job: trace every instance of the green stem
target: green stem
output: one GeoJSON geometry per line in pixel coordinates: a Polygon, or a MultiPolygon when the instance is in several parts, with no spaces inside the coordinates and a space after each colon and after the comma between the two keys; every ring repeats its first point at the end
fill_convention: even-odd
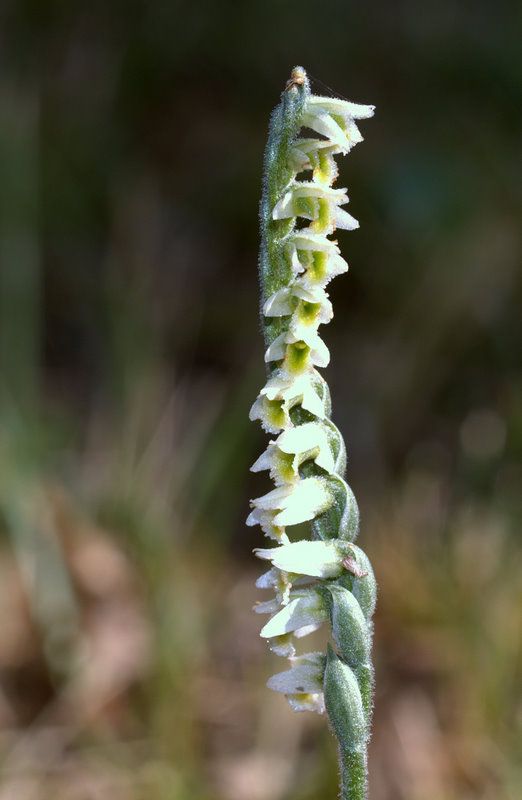
{"type": "Polygon", "coordinates": [[[344,750],[340,746],[339,753],[341,780],[341,796],[342,800],[364,800],[368,797],[367,778],[367,753],[365,747],[354,750],[344,750]]]}

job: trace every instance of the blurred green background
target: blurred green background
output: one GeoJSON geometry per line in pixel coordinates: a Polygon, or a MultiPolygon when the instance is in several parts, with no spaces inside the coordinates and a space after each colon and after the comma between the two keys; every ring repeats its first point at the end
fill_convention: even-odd
{"type": "Polygon", "coordinates": [[[335,743],[321,717],[292,714],[282,698],[263,687],[268,675],[285,667],[259,640],[254,581],[261,569],[250,551],[263,542],[259,530],[244,528],[249,498],[268,490],[267,480],[247,471],[266,441],[247,413],[264,379],[257,288],[258,202],[268,117],[295,63],[355,102],[376,103],[376,117],[360,125],[366,140],[340,166],[361,230],[339,237],[351,270],[331,286],[336,318],[323,334],[333,356],[326,375],[349,454],[348,479],[360,501],[363,523],[359,542],[373,561],[380,589],[375,648],[377,691],[370,780],[373,800],[518,800],[522,795],[521,604],[521,255],[522,9],[516,2],[361,2],[272,0],[235,2],[3,0],[0,20],[0,799],[9,800],[310,800],[337,796],[335,743]]]}

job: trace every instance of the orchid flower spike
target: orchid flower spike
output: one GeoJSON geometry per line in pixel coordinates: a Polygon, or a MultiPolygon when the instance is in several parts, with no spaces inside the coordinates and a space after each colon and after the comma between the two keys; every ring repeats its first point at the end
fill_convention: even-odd
{"type": "Polygon", "coordinates": [[[327,366],[331,356],[318,330],[332,319],[333,312],[326,288],[330,280],[349,269],[332,234],[339,228],[353,231],[359,224],[344,208],[348,201],[346,189],[333,187],[338,174],[336,158],[363,140],[356,121],[373,116],[373,106],[356,104],[340,99],[312,95],[305,69],[296,66],[272,115],[266,152],[261,214],[260,278],[268,379],[249,412],[273,438],[252,467],[253,472],[267,470],[276,487],[252,501],[247,525],[259,525],[276,546],[256,549],[257,557],[270,562],[270,568],[257,580],[257,587],[274,591],[275,597],[254,607],[257,612],[271,616],[260,632],[276,653],[290,657],[291,668],[269,678],[268,687],[285,695],[294,710],[326,711],[339,742],[343,800],[362,800],[366,795],[366,751],[369,738],[373,674],[370,656],[376,584],[368,558],[353,542],[358,532],[359,516],[355,497],[344,479],[346,455],[343,439],[332,420],[329,389],[318,369],[327,366]],[[326,653],[296,654],[296,640],[329,623],[335,648],[329,645],[326,653]],[[303,126],[313,135],[299,136],[303,126]]]}

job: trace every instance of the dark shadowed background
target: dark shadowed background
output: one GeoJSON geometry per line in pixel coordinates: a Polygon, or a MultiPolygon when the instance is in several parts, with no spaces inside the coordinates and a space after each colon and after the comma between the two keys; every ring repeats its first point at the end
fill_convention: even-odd
{"type": "Polygon", "coordinates": [[[0,17],[0,800],[315,800],[337,796],[335,745],[323,718],[292,712],[263,682],[286,664],[267,652],[251,607],[260,594],[252,584],[262,569],[250,552],[263,541],[259,530],[244,528],[249,498],[269,489],[267,476],[253,478],[248,469],[266,443],[247,412],[264,380],[257,287],[258,201],[268,119],[293,65],[300,64],[342,96],[378,107],[374,119],[360,123],[365,141],[342,162],[339,186],[347,186],[360,231],[338,235],[351,271],[330,286],[336,317],[323,333],[333,358],[325,373],[349,454],[348,479],[359,500],[363,523],[359,542],[372,559],[380,588],[375,647],[377,690],[370,779],[373,800],[517,800],[522,794],[521,605],[522,429],[521,318],[522,103],[521,8],[516,2],[380,2],[262,0],[237,2],[3,0],[0,17]]]}

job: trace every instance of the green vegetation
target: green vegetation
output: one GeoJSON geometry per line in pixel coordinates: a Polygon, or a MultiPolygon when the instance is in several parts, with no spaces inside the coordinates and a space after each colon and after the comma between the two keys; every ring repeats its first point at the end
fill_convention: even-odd
{"type": "MultiPolygon", "coordinates": [[[[315,4],[119,3],[45,3],[7,3],[1,13],[0,150],[0,610],[0,796],[25,800],[310,800],[336,796],[338,777],[332,737],[314,715],[294,715],[263,683],[279,668],[258,637],[259,618],[249,610],[258,597],[252,548],[266,543],[244,524],[248,498],[262,494],[264,480],[247,472],[263,445],[247,414],[262,379],[262,347],[256,320],[259,180],[267,117],[283,76],[298,62],[351,97],[372,99],[380,116],[364,130],[366,141],[340,168],[362,230],[346,235],[353,271],[332,290],[336,316],[327,341],[336,367],[328,372],[336,422],[349,443],[348,476],[361,507],[361,543],[369,553],[380,587],[374,646],[377,694],[370,754],[371,800],[518,800],[521,794],[520,499],[522,420],[520,362],[520,207],[521,59],[515,9],[507,2],[473,4],[336,4],[330,24],[315,25],[315,4]]],[[[326,650],[319,633],[310,648],[326,650]]]]}

